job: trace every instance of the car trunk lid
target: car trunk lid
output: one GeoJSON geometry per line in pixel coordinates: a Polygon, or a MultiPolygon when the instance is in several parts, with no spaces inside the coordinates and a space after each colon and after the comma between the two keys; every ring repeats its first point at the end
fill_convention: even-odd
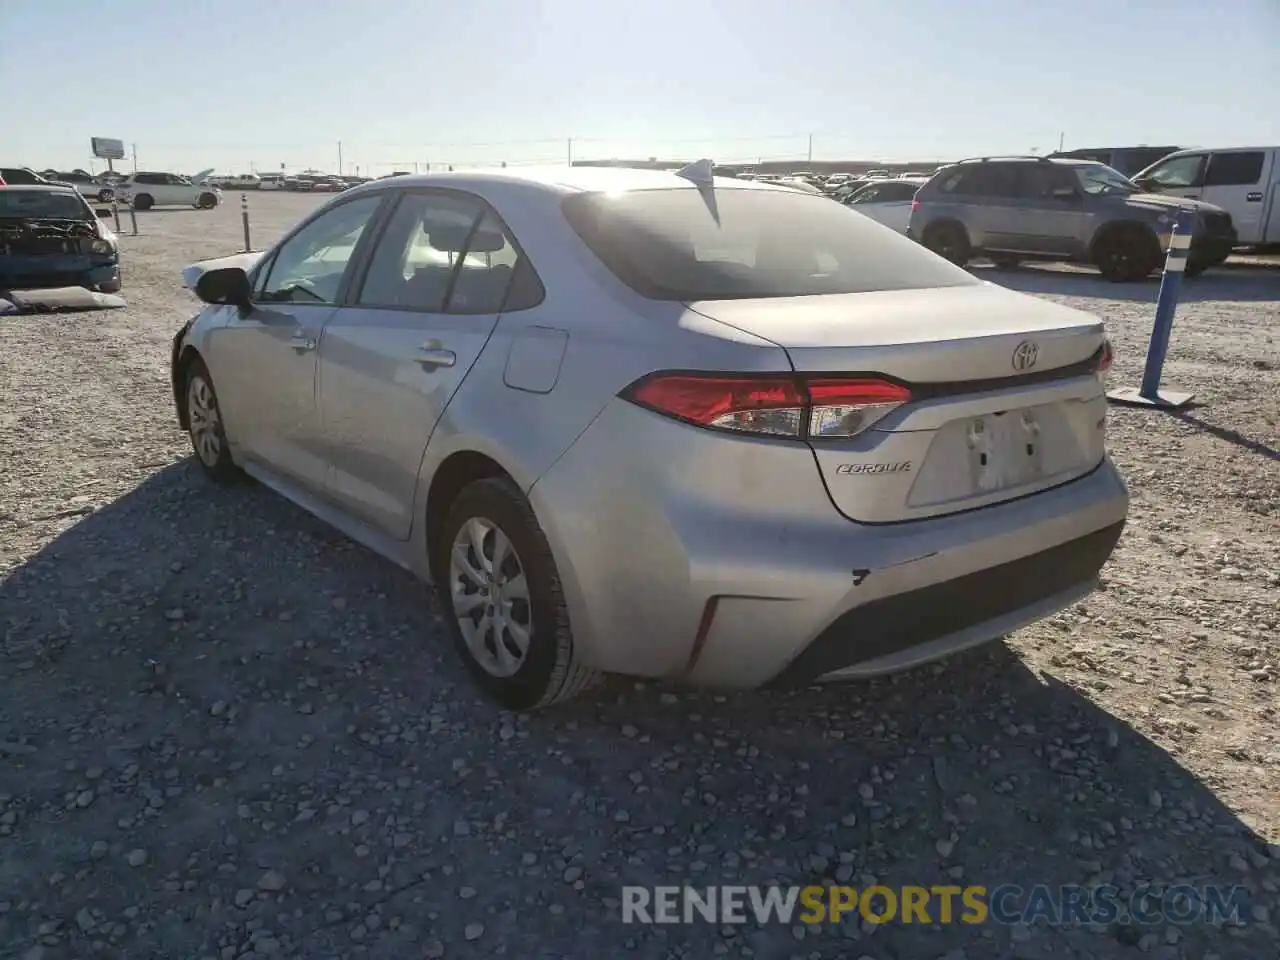
{"type": "Polygon", "coordinates": [[[761,300],[703,301],[689,305],[699,313],[782,346],[798,374],[826,377],[884,377],[910,386],[912,399],[854,438],[811,438],[809,442],[834,506],[849,519],[870,523],[912,520],[990,505],[1069,482],[1093,470],[1104,458],[1105,397],[1097,370],[1104,351],[1105,333],[1098,317],[983,283],[961,287],[761,300]]]}

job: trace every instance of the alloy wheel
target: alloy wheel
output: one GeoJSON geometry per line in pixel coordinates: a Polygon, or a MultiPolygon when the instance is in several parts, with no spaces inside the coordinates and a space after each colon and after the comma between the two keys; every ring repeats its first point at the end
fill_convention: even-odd
{"type": "Polygon", "coordinates": [[[221,438],[219,432],[219,414],[212,390],[208,383],[202,376],[196,375],[191,378],[188,387],[188,417],[190,433],[195,451],[203,464],[211,469],[217,464],[221,451],[221,438]]]}
{"type": "Polygon", "coordinates": [[[468,650],[479,666],[494,677],[504,678],[513,676],[526,661],[532,630],[532,611],[528,586],[523,565],[510,539],[494,522],[481,517],[471,517],[460,527],[450,550],[449,593],[453,612],[468,650]]]}

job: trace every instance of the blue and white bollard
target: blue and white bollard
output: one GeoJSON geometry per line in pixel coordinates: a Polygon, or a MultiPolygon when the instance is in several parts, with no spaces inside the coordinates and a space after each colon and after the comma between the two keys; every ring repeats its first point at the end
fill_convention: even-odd
{"type": "Polygon", "coordinates": [[[1140,387],[1123,387],[1108,392],[1107,397],[1114,402],[1170,409],[1182,407],[1192,400],[1194,394],[1177,391],[1160,391],[1160,383],[1175,313],[1191,244],[1194,225],[1194,212],[1182,209],[1177,216],[1173,228],[1157,301],[1156,314],[1147,355],[1143,378],[1140,387]]]}

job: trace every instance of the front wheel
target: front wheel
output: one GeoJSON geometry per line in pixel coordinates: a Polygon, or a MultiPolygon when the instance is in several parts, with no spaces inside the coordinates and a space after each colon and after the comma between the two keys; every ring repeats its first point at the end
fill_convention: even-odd
{"type": "Polygon", "coordinates": [[[114,192],[109,189],[101,189],[97,195],[97,199],[99,202],[106,203],[111,202],[114,196],[114,192]]]}
{"type": "Polygon", "coordinates": [[[507,479],[481,479],[463,489],[451,505],[441,532],[435,568],[438,596],[446,612],[454,644],[474,681],[489,697],[508,710],[527,710],[571,698],[593,683],[599,674],[576,659],[569,617],[559,576],[548,542],[525,496],[507,479]]]}
{"type": "Polygon", "coordinates": [[[133,208],[138,211],[146,211],[151,209],[154,205],[154,200],[149,194],[141,194],[134,197],[132,203],[133,208]]]}
{"type": "Polygon", "coordinates": [[[193,450],[203,469],[212,479],[221,484],[228,484],[240,478],[240,471],[232,459],[218,400],[209,371],[203,361],[197,357],[189,363],[186,373],[186,410],[189,434],[193,450]]]}
{"type": "Polygon", "coordinates": [[[217,199],[214,194],[206,192],[199,195],[196,204],[197,209],[211,209],[215,207],[217,203],[217,199]]]}
{"type": "Polygon", "coordinates": [[[1159,248],[1154,238],[1140,229],[1117,228],[1101,238],[1096,245],[1094,260],[1103,277],[1112,282],[1130,282],[1146,279],[1159,264],[1159,248]]]}

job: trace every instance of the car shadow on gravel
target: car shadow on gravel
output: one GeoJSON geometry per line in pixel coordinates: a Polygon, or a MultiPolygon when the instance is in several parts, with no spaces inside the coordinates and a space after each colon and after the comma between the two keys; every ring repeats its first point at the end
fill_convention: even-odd
{"type": "MultiPolygon", "coordinates": [[[[1155,305],[1160,285],[1159,277],[1136,283],[1112,283],[1091,272],[1057,269],[1050,266],[1025,265],[1012,269],[978,266],[971,270],[974,276],[1024,293],[1087,297],[1139,303],[1146,302],[1155,305]]],[[[1280,273],[1258,269],[1239,268],[1228,271],[1212,269],[1193,279],[1184,280],[1178,302],[1183,304],[1210,301],[1241,302],[1280,302],[1280,273]]]]}
{"type": "MultiPolygon", "coordinates": [[[[622,885],[813,883],[1017,886],[1108,883],[1130,892],[1146,884],[1245,885],[1254,904],[1278,878],[1264,842],[1171,754],[1051,675],[1033,672],[1003,643],[893,678],[789,691],[723,694],[615,679],[579,700],[533,715],[507,715],[476,698],[419,583],[255,484],[216,489],[190,461],[172,465],[77,521],[76,510],[38,522],[70,525],[0,584],[0,852],[0,943],[87,949],[95,938],[117,955],[246,955],[244,944],[271,938],[272,952],[307,957],[343,955],[416,956],[434,939],[450,944],[448,956],[562,956],[672,956],[751,955],[823,957],[933,957],[967,949],[969,957],[1131,957],[1136,945],[1156,957],[1262,957],[1276,930],[1247,917],[1239,927],[1123,923],[1057,926],[870,924],[854,915],[829,927],[624,925],[616,916],[622,885]]],[[[1062,631],[1061,658],[1089,658],[1089,620],[1062,631]]],[[[0,521],[0,536],[29,531],[30,517],[0,521]]]]}

